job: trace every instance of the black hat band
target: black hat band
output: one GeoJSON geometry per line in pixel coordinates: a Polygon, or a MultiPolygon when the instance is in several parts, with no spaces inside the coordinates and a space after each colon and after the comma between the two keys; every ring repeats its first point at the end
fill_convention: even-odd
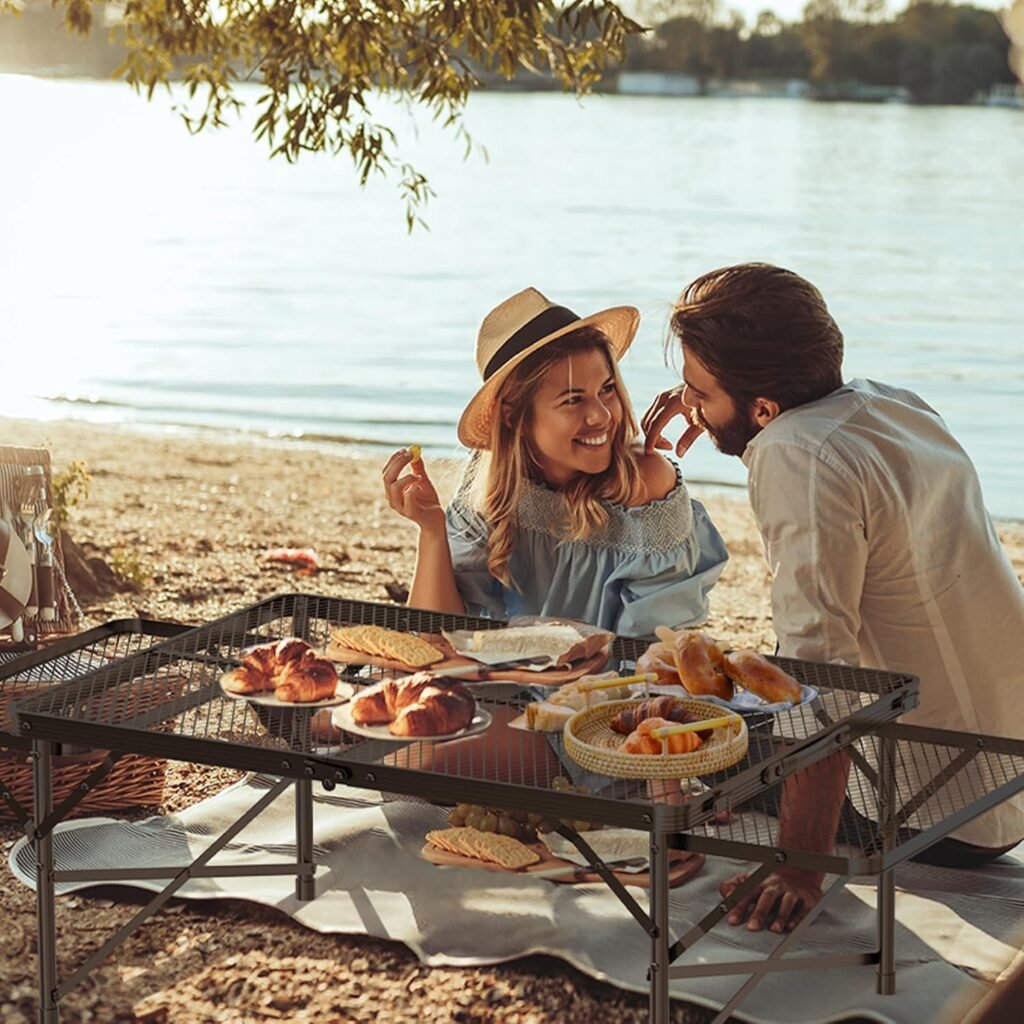
{"type": "Polygon", "coordinates": [[[537,342],[551,334],[582,319],[566,307],[560,306],[550,306],[521,327],[504,342],[487,363],[483,372],[483,378],[485,382],[504,365],[537,342]]]}

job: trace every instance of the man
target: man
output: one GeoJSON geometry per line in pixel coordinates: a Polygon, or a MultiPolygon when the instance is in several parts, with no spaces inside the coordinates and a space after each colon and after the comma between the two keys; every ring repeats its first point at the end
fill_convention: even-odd
{"type": "MultiPolygon", "coordinates": [[[[976,470],[936,413],[913,393],[870,381],[842,381],[843,336],[816,287],[790,271],[764,264],[744,264],[710,272],[686,287],[675,308],[670,325],[683,350],[683,385],[659,395],[643,419],[648,449],[670,446],[661,433],[672,418],[683,414],[691,422],[675,448],[680,456],[705,430],[723,453],[741,457],[748,470],[748,490],[772,576],[773,623],[782,656],[907,672],[920,678],[920,705],[902,720],[932,727],[1020,736],[1024,696],[1024,593],[985,510],[976,470]]],[[[778,845],[831,851],[846,791],[849,758],[835,754],[813,770],[793,776],[782,789],[778,845]]],[[[782,867],[729,914],[729,923],[790,930],[821,897],[821,875],[782,867]]],[[[1012,849],[1024,835],[1024,798],[1018,796],[974,820],[932,848],[946,864],[973,865],[1012,849]]],[[[922,780],[900,779],[913,793],[922,780]]],[[[743,875],[721,887],[728,896],[743,875]]]]}

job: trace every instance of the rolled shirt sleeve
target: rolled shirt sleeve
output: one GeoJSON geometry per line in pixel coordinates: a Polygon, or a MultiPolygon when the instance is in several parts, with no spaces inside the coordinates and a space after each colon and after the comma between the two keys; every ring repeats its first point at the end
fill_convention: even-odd
{"type": "Polygon", "coordinates": [[[760,529],[772,580],[771,602],[774,628],[782,655],[801,659],[859,665],[860,612],[867,560],[866,516],[861,504],[861,490],[844,469],[821,455],[793,444],[767,444],[757,450],[750,465],[750,501],[760,529]]]}

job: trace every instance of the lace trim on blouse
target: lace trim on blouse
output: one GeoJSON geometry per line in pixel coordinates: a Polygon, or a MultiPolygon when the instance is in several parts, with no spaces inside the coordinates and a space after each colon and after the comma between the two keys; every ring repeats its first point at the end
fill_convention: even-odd
{"type": "MultiPolygon", "coordinates": [[[[627,507],[605,501],[601,503],[610,515],[605,528],[581,540],[567,542],[581,544],[596,548],[613,549],[634,554],[666,552],[677,549],[687,542],[694,527],[690,496],[677,467],[675,487],[664,497],[639,506],[627,507]]],[[[567,521],[565,497],[560,493],[528,481],[524,485],[519,511],[519,526],[521,530],[545,534],[557,540],[563,540],[567,521]]]]}

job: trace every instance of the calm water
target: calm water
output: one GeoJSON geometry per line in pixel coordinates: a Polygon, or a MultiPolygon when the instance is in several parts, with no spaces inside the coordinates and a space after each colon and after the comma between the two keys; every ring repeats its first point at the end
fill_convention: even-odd
{"type": "MultiPolygon", "coordinates": [[[[582,103],[561,95],[478,95],[471,101],[467,127],[488,152],[471,155],[437,129],[398,120],[403,143],[440,193],[426,211],[431,230],[406,234],[399,193],[382,181],[360,192],[346,159],[310,158],[295,166],[271,160],[241,127],[207,137],[190,138],[163,99],[148,105],[121,85],[0,78],[0,335],[5,361],[2,413],[301,433],[352,442],[370,454],[416,440],[440,454],[456,451],[454,423],[477,382],[471,351],[480,319],[496,302],[529,283],[582,314],[622,301],[639,306],[645,319],[624,368],[639,412],[655,392],[678,379],[661,354],[668,309],[684,283],[712,266],[749,259],[771,260],[802,272],[822,288],[847,336],[847,376],[868,376],[915,389],[939,409],[976,460],[993,514],[1024,519],[1021,443],[1024,421],[1024,116],[1013,110],[831,105],[776,101],[591,98],[582,103]]],[[[743,467],[702,441],[685,459],[689,477],[739,484],[743,467]]]]}

